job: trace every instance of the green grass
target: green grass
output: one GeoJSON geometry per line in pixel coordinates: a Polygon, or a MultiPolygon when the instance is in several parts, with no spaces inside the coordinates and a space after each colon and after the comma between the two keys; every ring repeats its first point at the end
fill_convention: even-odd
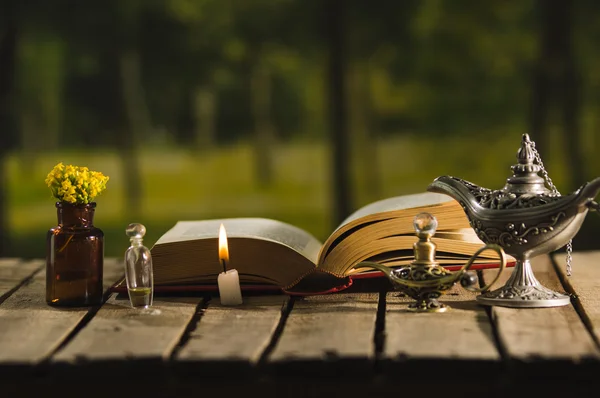
{"type": "MultiPolygon", "coordinates": [[[[85,165],[110,176],[107,190],[97,198],[95,225],[105,232],[105,255],[121,257],[129,243],[124,232],[129,222],[141,222],[148,228],[145,242],[149,247],[178,220],[219,218],[243,216],[274,218],[296,225],[324,241],[336,225],[329,215],[332,204],[330,177],[330,151],[323,143],[297,143],[278,146],[273,157],[273,180],[271,185],[262,188],[256,181],[254,155],[251,145],[240,143],[236,145],[218,148],[208,153],[194,154],[184,149],[142,149],[139,158],[143,190],[139,195],[138,219],[132,219],[125,208],[123,170],[117,153],[109,151],[89,153],[81,151],[49,152],[30,157],[15,152],[7,159],[10,236],[12,244],[9,255],[30,258],[45,256],[45,232],[57,223],[54,201],[44,183],[45,176],[57,162],[85,165]]],[[[378,142],[372,159],[356,153],[350,160],[352,173],[352,202],[355,209],[372,201],[387,197],[424,191],[429,183],[439,175],[452,174],[490,188],[501,188],[510,174],[509,166],[514,163],[520,137],[506,136],[500,139],[482,141],[447,139],[440,138],[434,143],[425,137],[403,136],[378,142]],[[366,171],[369,164],[374,168],[375,182],[366,171]]],[[[563,173],[552,168],[554,181],[560,186],[563,173]]]]}

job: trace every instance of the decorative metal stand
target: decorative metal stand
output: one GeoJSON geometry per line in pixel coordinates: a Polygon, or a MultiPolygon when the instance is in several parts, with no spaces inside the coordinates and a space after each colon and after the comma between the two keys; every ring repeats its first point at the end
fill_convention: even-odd
{"type": "Polygon", "coordinates": [[[452,176],[440,176],[427,187],[429,191],[444,193],[456,199],[462,206],[472,227],[483,242],[501,246],[505,252],[515,257],[517,263],[510,278],[503,287],[485,293],[476,299],[482,304],[512,307],[551,307],[569,304],[570,300],[569,296],[551,290],[541,285],[535,277],[531,268],[530,261],[535,256],[552,252],[567,245],[567,276],[571,273],[571,240],[579,230],[589,209],[597,210],[598,206],[593,200],[600,190],[600,177],[585,184],[569,195],[561,196],[549,177],[534,144],[526,133],[522,138],[521,146],[517,153],[518,163],[511,167],[513,174],[502,189],[492,190],[480,187],[470,182],[452,176]]]}
{"type": "Polygon", "coordinates": [[[570,296],[556,292],[541,285],[535,277],[530,264],[530,260],[526,260],[518,260],[512,273],[511,276],[504,286],[495,290],[486,292],[477,297],[477,301],[483,304],[513,307],[550,307],[566,305],[570,303],[570,296]]]}

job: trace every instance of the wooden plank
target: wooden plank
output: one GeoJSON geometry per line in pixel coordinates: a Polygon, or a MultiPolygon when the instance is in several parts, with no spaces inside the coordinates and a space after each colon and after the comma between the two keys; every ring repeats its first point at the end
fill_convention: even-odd
{"type": "Polygon", "coordinates": [[[282,334],[276,347],[268,359],[272,363],[290,362],[295,361],[372,360],[375,356],[374,338],[376,327],[377,310],[379,294],[337,294],[333,295],[314,296],[295,301],[294,307],[289,316],[282,334]]]}
{"type": "Polygon", "coordinates": [[[28,260],[30,261],[14,258],[0,258],[0,303],[5,300],[8,296],[23,284],[37,272],[43,268],[45,264],[43,260],[28,260]]]}
{"type": "MultiPolygon", "coordinates": [[[[18,290],[5,300],[0,307],[0,360],[0,364],[5,363],[33,364],[41,361],[49,356],[77,326],[91,309],[87,308],[79,308],[71,309],[49,307],[45,301],[45,269],[35,274],[31,282],[18,290]]],[[[107,289],[123,275],[123,266],[121,261],[107,259],[104,263],[104,287],[107,289]]]]}
{"type": "Polygon", "coordinates": [[[565,253],[555,254],[553,258],[557,271],[562,282],[568,292],[575,295],[575,304],[582,317],[584,322],[592,334],[597,343],[600,342],[600,290],[598,289],[600,285],[600,251],[589,251],[587,252],[577,251],[573,253],[572,272],[572,276],[566,277],[565,260],[565,253]]]}
{"type": "Polygon", "coordinates": [[[244,298],[244,304],[237,306],[221,306],[218,298],[211,300],[206,308],[194,330],[190,332],[187,342],[176,355],[175,359],[180,362],[199,361],[220,361],[224,364],[235,362],[249,366],[255,365],[259,360],[264,350],[269,344],[281,318],[282,310],[287,302],[287,296],[253,296],[244,298]]]}
{"type": "Polygon", "coordinates": [[[202,298],[186,297],[155,298],[151,309],[145,310],[132,308],[126,295],[113,294],[81,332],[63,349],[52,358],[52,362],[67,362],[71,363],[88,360],[164,359],[169,358],[174,348],[180,340],[188,324],[196,312],[197,306],[202,303],[202,298]]]}
{"type": "MultiPolygon", "coordinates": [[[[491,307],[492,318],[497,330],[499,340],[504,350],[510,358],[521,361],[542,360],[558,360],[575,362],[588,358],[598,358],[600,353],[598,349],[572,305],[558,307],[546,308],[525,308],[491,307]]],[[[564,291],[552,264],[549,256],[543,255],[532,259],[532,266],[534,274],[541,284],[546,287],[560,292],[564,291]]],[[[502,285],[509,276],[513,269],[505,270],[503,277],[498,286],[502,285]]],[[[491,271],[486,270],[483,277],[488,279],[491,271]]]]}
{"type": "Polygon", "coordinates": [[[470,360],[475,361],[479,360],[496,361],[500,359],[500,354],[495,344],[492,327],[484,308],[474,301],[477,293],[467,291],[456,284],[451,290],[441,297],[440,301],[452,307],[447,311],[442,313],[414,313],[408,311],[408,306],[412,299],[405,297],[398,297],[398,293],[388,293],[385,325],[386,339],[382,358],[391,359],[417,359],[470,360]]]}

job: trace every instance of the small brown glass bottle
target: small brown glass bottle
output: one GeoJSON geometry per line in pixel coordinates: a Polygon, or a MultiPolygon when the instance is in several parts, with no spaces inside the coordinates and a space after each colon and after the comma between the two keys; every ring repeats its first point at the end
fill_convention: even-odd
{"type": "Polygon", "coordinates": [[[56,202],[58,226],[50,229],[47,236],[46,275],[46,300],[49,305],[56,306],[88,306],[101,304],[103,293],[103,275],[104,235],[103,231],[93,225],[96,203],[77,205],[64,202],[56,202]]]}

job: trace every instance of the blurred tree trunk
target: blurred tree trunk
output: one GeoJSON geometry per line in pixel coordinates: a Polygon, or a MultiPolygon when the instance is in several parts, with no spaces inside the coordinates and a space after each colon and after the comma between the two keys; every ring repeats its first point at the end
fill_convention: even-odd
{"type": "Polygon", "coordinates": [[[258,57],[253,63],[253,67],[251,71],[251,104],[254,123],[255,134],[253,142],[258,183],[263,187],[271,184],[273,179],[272,161],[275,142],[275,131],[272,120],[272,112],[271,71],[268,65],[258,57]]]}
{"type": "Polygon", "coordinates": [[[123,100],[127,122],[124,134],[120,134],[121,140],[120,150],[125,181],[126,213],[133,219],[140,217],[141,199],[143,195],[142,176],[139,165],[138,150],[144,134],[151,128],[147,109],[141,84],[139,54],[133,50],[127,50],[120,54],[120,70],[123,100]]]}
{"type": "Polygon", "coordinates": [[[64,51],[62,43],[59,37],[51,31],[41,28],[34,23],[21,23],[20,40],[20,47],[25,49],[17,54],[19,88],[17,96],[19,100],[20,135],[22,166],[24,173],[35,173],[35,162],[40,152],[54,149],[58,147],[62,117],[62,95],[64,80],[64,51]],[[43,64],[43,68],[38,67],[43,64]]]}
{"type": "Polygon", "coordinates": [[[549,139],[548,122],[551,108],[553,105],[561,109],[562,116],[561,141],[564,145],[564,151],[568,172],[568,185],[565,191],[569,191],[579,185],[585,178],[585,172],[583,154],[581,147],[581,130],[579,125],[580,109],[580,89],[581,85],[573,50],[572,36],[573,26],[573,6],[571,2],[558,0],[538,0],[537,4],[540,15],[539,52],[534,70],[532,100],[531,135],[543,159],[545,154],[549,153],[549,139]]]}
{"type": "MultiPolygon", "coordinates": [[[[15,19],[14,8],[9,9],[5,5],[4,10],[7,11],[3,18],[5,22],[4,26],[0,33],[0,144],[0,256],[6,256],[12,254],[9,252],[10,240],[8,221],[7,184],[8,184],[6,172],[5,161],[8,150],[14,145],[15,127],[15,122],[13,105],[14,101],[13,86],[16,56],[17,42],[17,27],[15,19]]],[[[8,4],[12,5],[12,1],[8,4]]]]}
{"type": "Polygon", "coordinates": [[[216,142],[216,108],[217,102],[214,88],[210,86],[204,86],[196,89],[193,101],[195,124],[195,142],[197,150],[205,152],[214,147],[216,142]]]}
{"type": "Polygon", "coordinates": [[[145,3],[138,0],[132,0],[118,4],[119,22],[122,43],[117,53],[121,83],[121,92],[126,124],[123,134],[118,135],[121,141],[119,146],[124,178],[125,206],[126,213],[132,220],[140,217],[143,193],[142,175],[139,164],[139,148],[144,136],[151,130],[151,122],[142,84],[141,69],[138,40],[140,15],[145,3]]]}
{"type": "Polygon", "coordinates": [[[573,27],[574,7],[573,2],[560,2],[559,11],[563,16],[563,22],[560,26],[563,38],[559,47],[563,72],[559,85],[559,97],[563,102],[563,119],[562,140],[565,144],[567,161],[567,168],[569,180],[564,193],[574,190],[586,181],[584,151],[582,147],[582,132],[580,127],[581,107],[581,81],[579,69],[573,49],[573,27]]]}
{"type": "Polygon", "coordinates": [[[349,140],[347,126],[346,81],[345,24],[344,9],[345,5],[343,0],[325,0],[326,36],[329,56],[328,71],[327,75],[330,119],[331,126],[332,168],[333,173],[332,180],[333,197],[332,212],[333,221],[335,226],[339,225],[352,211],[351,197],[349,163],[349,140]]]}
{"type": "Polygon", "coordinates": [[[551,27],[546,27],[546,18],[542,18],[543,26],[539,33],[539,46],[538,57],[535,63],[533,73],[532,101],[531,108],[531,124],[530,131],[531,139],[536,142],[536,147],[541,155],[545,155],[548,144],[547,118],[549,104],[550,86],[550,79],[548,67],[550,62],[549,57],[548,39],[547,37],[550,33],[551,27]]]}
{"type": "Polygon", "coordinates": [[[349,132],[352,137],[353,148],[352,163],[356,164],[360,169],[359,174],[364,184],[361,190],[366,194],[360,199],[369,202],[380,196],[380,182],[378,166],[377,147],[377,141],[371,125],[371,102],[369,82],[369,69],[368,62],[358,60],[352,63],[348,81],[349,87],[349,132]]]}

